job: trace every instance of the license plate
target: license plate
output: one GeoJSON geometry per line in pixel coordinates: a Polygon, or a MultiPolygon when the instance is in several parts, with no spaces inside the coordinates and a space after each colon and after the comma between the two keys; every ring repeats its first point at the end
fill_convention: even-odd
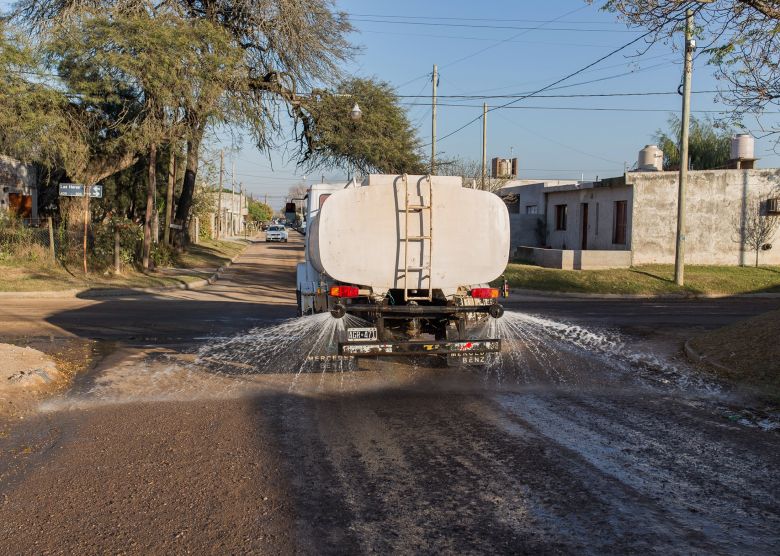
{"type": "Polygon", "coordinates": [[[365,328],[352,328],[347,330],[347,340],[352,342],[361,341],[376,341],[378,337],[377,330],[375,327],[369,327],[365,328]]]}

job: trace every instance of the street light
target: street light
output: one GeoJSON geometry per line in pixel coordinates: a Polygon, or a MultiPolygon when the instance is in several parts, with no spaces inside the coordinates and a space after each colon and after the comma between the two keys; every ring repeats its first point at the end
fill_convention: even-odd
{"type": "Polygon", "coordinates": [[[350,116],[353,121],[357,121],[361,119],[362,115],[362,111],[357,103],[355,103],[350,113],[350,116]]]}

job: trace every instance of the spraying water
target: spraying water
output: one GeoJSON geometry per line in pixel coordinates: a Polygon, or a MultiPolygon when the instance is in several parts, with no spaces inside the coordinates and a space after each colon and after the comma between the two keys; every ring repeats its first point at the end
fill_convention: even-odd
{"type": "Polygon", "coordinates": [[[502,351],[487,368],[487,375],[501,382],[509,380],[527,384],[542,383],[613,386],[639,384],[665,388],[696,389],[708,394],[718,393],[720,389],[716,384],[693,372],[686,365],[677,365],[652,354],[632,349],[627,341],[617,332],[591,330],[578,325],[513,311],[506,311],[502,319],[489,319],[485,324],[488,336],[502,338],[502,351]]]}

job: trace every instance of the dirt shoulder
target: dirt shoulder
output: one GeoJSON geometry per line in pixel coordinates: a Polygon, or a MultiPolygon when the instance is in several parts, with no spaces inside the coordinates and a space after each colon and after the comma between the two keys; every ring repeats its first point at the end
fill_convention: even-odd
{"type": "Polygon", "coordinates": [[[775,310],[692,338],[686,344],[689,356],[706,364],[717,374],[747,389],[752,393],[768,398],[776,403],[780,402],[780,333],[780,310],[775,310]]]}
{"type": "Polygon", "coordinates": [[[166,287],[176,286],[185,287],[189,284],[208,279],[221,267],[228,263],[244,250],[250,241],[237,239],[233,240],[214,241],[208,240],[196,245],[192,245],[174,261],[171,266],[161,267],[149,272],[141,272],[133,268],[126,268],[119,275],[112,272],[84,274],[80,269],[63,267],[61,264],[48,261],[0,261],[0,292],[39,292],[76,290],[85,288],[116,289],[166,287]]]}

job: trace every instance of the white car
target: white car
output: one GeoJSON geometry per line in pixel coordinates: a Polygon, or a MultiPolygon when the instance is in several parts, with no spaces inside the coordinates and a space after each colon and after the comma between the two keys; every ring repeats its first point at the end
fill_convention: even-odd
{"type": "Polygon", "coordinates": [[[270,225],[266,231],[266,242],[274,241],[287,242],[288,240],[288,233],[283,225],[270,225]]]}

